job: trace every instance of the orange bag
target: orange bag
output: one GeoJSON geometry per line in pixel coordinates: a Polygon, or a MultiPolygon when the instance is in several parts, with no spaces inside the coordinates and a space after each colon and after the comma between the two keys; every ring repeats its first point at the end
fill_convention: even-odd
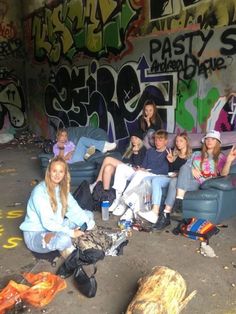
{"type": "Polygon", "coordinates": [[[22,293],[30,288],[29,287],[25,285],[21,284],[18,284],[14,281],[10,280],[8,284],[0,293],[0,314],[4,314],[6,312],[4,311],[13,307],[15,303],[21,300],[21,293],[22,293]]]}
{"type": "Polygon", "coordinates": [[[33,285],[31,287],[11,281],[8,284],[0,293],[0,314],[4,314],[6,310],[12,308],[17,301],[23,300],[32,305],[36,307],[42,307],[50,303],[50,302],[58,291],[60,291],[66,288],[66,284],[65,280],[56,275],[52,274],[48,272],[42,272],[37,274],[27,273],[23,274],[24,278],[33,285]]]}
{"type": "Polygon", "coordinates": [[[52,300],[56,293],[66,288],[66,284],[65,280],[56,275],[52,274],[48,272],[43,272],[36,274],[28,273],[24,273],[23,275],[26,280],[33,285],[33,286],[23,293],[23,299],[27,302],[36,307],[41,307],[47,305],[52,300]]]}

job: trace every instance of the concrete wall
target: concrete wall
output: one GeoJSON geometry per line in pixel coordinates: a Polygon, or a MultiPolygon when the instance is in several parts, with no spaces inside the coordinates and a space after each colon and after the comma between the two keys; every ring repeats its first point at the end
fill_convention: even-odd
{"type": "Polygon", "coordinates": [[[24,59],[25,59],[23,43],[21,18],[22,14],[20,1],[10,0],[4,1],[0,0],[0,5],[0,133],[14,133],[16,129],[20,129],[27,126],[27,118],[26,114],[27,104],[27,100],[24,76],[24,59]]]}
{"type": "Polygon", "coordinates": [[[102,127],[109,133],[110,139],[121,140],[128,137],[129,130],[135,127],[136,120],[146,99],[151,97],[155,99],[160,113],[168,131],[186,130],[190,132],[203,132],[210,127],[223,131],[235,130],[236,97],[234,97],[236,68],[235,60],[236,46],[236,0],[217,0],[213,1],[203,0],[124,0],[120,1],[96,0],[85,1],[79,0],[55,1],[30,1],[28,11],[24,7],[24,31],[27,55],[26,70],[26,78],[29,106],[29,122],[34,131],[45,136],[50,136],[58,126],[92,125],[102,127]],[[34,8],[30,13],[29,8],[34,8]]]}

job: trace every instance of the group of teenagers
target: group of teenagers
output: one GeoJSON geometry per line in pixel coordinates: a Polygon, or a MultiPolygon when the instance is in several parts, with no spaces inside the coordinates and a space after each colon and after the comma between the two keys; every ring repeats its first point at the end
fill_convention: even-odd
{"type": "MultiPolygon", "coordinates": [[[[190,142],[186,133],[180,133],[175,136],[172,149],[168,147],[168,132],[164,130],[161,119],[157,111],[156,104],[148,100],[144,105],[142,113],[138,121],[138,128],[131,133],[129,145],[121,160],[108,156],[104,158],[97,179],[90,186],[91,193],[98,181],[102,181],[104,190],[115,189],[116,197],[109,209],[115,216],[121,216],[120,219],[130,219],[133,214],[133,210],[126,205],[126,196],[144,180],[148,180],[152,187],[152,207],[150,211],[139,211],[137,215],[153,224],[154,229],[161,230],[170,224],[170,215],[174,206],[177,211],[181,206],[186,191],[197,190],[205,180],[220,175],[224,176],[228,175],[231,164],[236,160],[236,150],[233,146],[227,156],[221,152],[221,137],[219,132],[214,130],[209,131],[202,139],[202,147],[201,151],[192,152],[190,142]],[[164,204],[164,210],[160,210],[162,198],[162,191],[164,187],[168,189],[164,204]],[[167,175],[171,172],[172,176],[167,175]]],[[[82,136],[76,146],[69,140],[66,129],[60,129],[57,133],[57,141],[53,148],[54,157],[49,163],[45,175],[45,179],[34,188],[28,201],[26,216],[20,227],[23,233],[25,243],[29,250],[39,253],[45,253],[58,250],[65,259],[74,250],[73,239],[85,235],[81,228],[85,223],[88,230],[94,229],[95,224],[93,213],[80,207],[70,192],[70,176],[68,164],[87,159],[97,150],[104,153],[116,149],[116,143],[96,140],[82,136]]]]}

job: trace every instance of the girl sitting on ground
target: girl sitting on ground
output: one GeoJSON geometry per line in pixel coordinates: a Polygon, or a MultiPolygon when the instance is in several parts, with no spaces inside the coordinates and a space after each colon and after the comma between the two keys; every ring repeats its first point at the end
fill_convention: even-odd
{"type": "Polygon", "coordinates": [[[116,147],[116,143],[110,143],[106,141],[101,140],[97,140],[90,138],[81,136],[76,146],[72,141],[68,141],[68,134],[66,129],[59,129],[57,133],[57,141],[55,145],[54,143],[53,150],[54,156],[59,156],[65,159],[67,163],[71,164],[77,162],[86,160],[98,150],[104,153],[108,151],[114,150],[116,147]]]}
{"type": "Polygon", "coordinates": [[[138,131],[135,131],[131,132],[130,142],[128,147],[122,157],[122,161],[112,157],[105,157],[96,180],[94,183],[90,184],[90,191],[92,192],[94,188],[99,181],[102,181],[103,185],[103,188],[105,191],[110,189],[110,184],[113,176],[118,165],[124,163],[129,164],[133,167],[137,167],[141,165],[143,161],[146,151],[146,149],[143,144],[142,136],[142,132],[138,131]]]}
{"type": "Polygon", "coordinates": [[[72,238],[76,238],[82,236],[84,233],[79,229],[85,222],[88,229],[92,229],[95,224],[92,212],[88,211],[82,210],[70,192],[70,175],[68,170],[68,166],[63,157],[58,156],[51,160],[47,168],[45,176],[45,180],[40,183],[33,189],[27,205],[27,212],[24,221],[20,226],[20,228],[23,232],[25,243],[29,250],[38,253],[47,253],[51,251],[59,250],[63,257],[67,257],[75,248],[72,243],[72,238]]]}
{"type": "Polygon", "coordinates": [[[189,139],[186,133],[181,133],[175,137],[174,142],[174,146],[173,153],[170,149],[166,150],[168,151],[167,158],[169,162],[169,171],[171,172],[171,176],[159,176],[151,178],[152,192],[152,210],[147,212],[138,211],[138,215],[152,223],[156,223],[155,228],[159,230],[164,228],[170,224],[170,215],[172,207],[170,204],[170,202],[176,194],[176,186],[178,173],[180,169],[186,162],[190,157],[192,153],[192,148],[191,150],[189,139]],[[164,212],[159,213],[162,197],[162,188],[165,188],[168,187],[167,195],[165,201],[165,205],[164,212]]]}
{"type": "Polygon", "coordinates": [[[232,163],[236,158],[236,150],[233,146],[226,157],[221,151],[221,145],[220,132],[212,130],[205,135],[202,140],[202,147],[201,151],[194,152],[192,156],[191,161],[186,163],[180,170],[177,181],[177,185],[176,200],[174,194],[170,202],[170,207],[174,206],[176,210],[182,210],[182,204],[186,191],[192,191],[197,190],[202,183],[206,180],[220,175],[224,176],[228,175],[232,163]]]}

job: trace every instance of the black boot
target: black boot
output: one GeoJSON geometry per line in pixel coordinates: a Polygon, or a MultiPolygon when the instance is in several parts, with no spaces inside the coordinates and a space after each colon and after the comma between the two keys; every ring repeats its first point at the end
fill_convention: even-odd
{"type": "Polygon", "coordinates": [[[161,214],[160,212],[158,218],[157,222],[153,225],[153,229],[154,231],[157,230],[161,230],[168,226],[171,222],[170,221],[170,215],[169,213],[162,212],[161,214]]]}
{"type": "Polygon", "coordinates": [[[176,198],[175,201],[175,202],[173,206],[172,212],[175,213],[182,213],[182,211],[183,199],[176,198]]]}

